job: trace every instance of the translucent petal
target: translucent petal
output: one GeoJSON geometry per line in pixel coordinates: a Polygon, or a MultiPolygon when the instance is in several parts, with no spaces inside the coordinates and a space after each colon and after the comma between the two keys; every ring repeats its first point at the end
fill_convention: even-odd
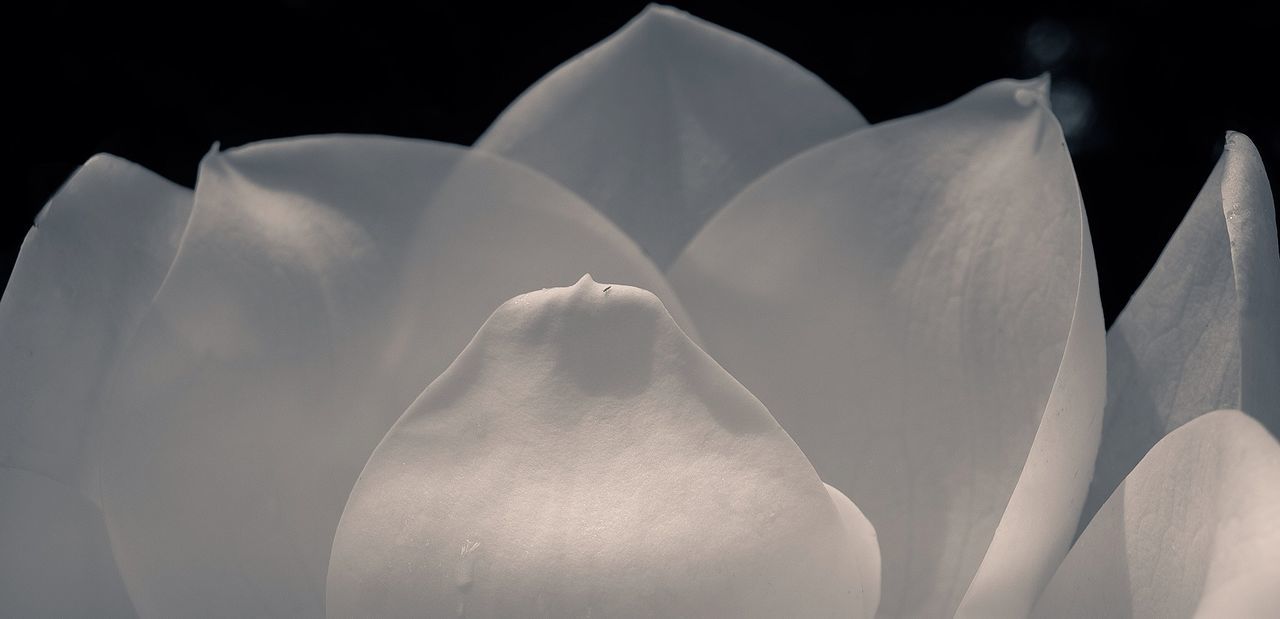
{"type": "Polygon", "coordinates": [[[662,267],[666,267],[710,216],[751,180],[797,152],[865,125],[861,115],[843,98],[809,72],[759,44],[674,9],[652,5],[619,32],[550,73],[514,102],[475,145],[530,165],[572,189],[615,221],[662,267]]]}
{"type": "Polygon", "coordinates": [[[5,380],[0,395],[0,464],[31,471],[83,490],[95,502],[96,468],[88,449],[98,424],[97,403],[106,371],[144,314],[172,261],[191,210],[191,191],[173,184],[131,163],[109,155],[97,155],[84,164],[48,203],[27,236],[0,305],[0,374],[5,380]]]}
{"type": "Polygon", "coordinates": [[[1103,394],[1103,335],[1095,277],[1077,186],[1059,127],[1044,104],[1046,82],[1003,82],[988,85],[937,111],[869,128],[801,154],[756,181],[707,224],[669,272],[671,281],[699,325],[710,352],[769,408],[813,462],[823,479],[848,494],[876,527],[883,558],[881,616],[950,616],[972,580],[975,610],[994,603],[984,590],[1008,593],[1007,604],[1028,606],[1069,544],[1096,446],[1103,394]],[[1007,505],[1026,513],[1003,514],[1007,505]]]}
{"type": "Polygon", "coordinates": [[[194,210],[181,251],[113,379],[104,444],[103,506],[124,579],[139,611],[146,616],[317,616],[323,614],[323,586],[334,531],[351,486],[376,443],[417,394],[454,359],[495,305],[521,291],[591,272],[653,288],[681,316],[658,271],[625,236],[574,195],[525,167],[448,145],[378,137],[322,137],[269,142],[206,157],[197,185],[194,210]]]}
{"type": "Polygon", "coordinates": [[[101,511],[75,488],[25,470],[0,467],[0,617],[45,617],[102,619],[131,617],[135,614],[114,562],[101,511]]]}
{"type": "Polygon", "coordinates": [[[1280,617],[1280,528],[1280,445],[1257,421],[1237,411],[1224,410],[1201,415],[1165,436],[1137,465],[1099,511],[1056,572],[1032,615],[1043,618],[1076,617],[1280,617]]]}
{"type": "Polygon", "coordinates": [[[40,214],[25,241],[0,305],[0,616],[126,617],[134,614],[114,562],[97,497],[97,438],[101,424],[99,398],[110,367],[140,320],[171,263],[191,209],[191,192],[118,158],[100,154],[89,160],[70,178],[40,214]]]}
{"type": "Polygon", "coordinates": [[[1109,390],[1102,442],[1081,528],[1144,454],[1170,431],[1206,411],[1222,408],[1238,408],[1256,417],[1273,432],[1280,432],[1280,283],[1280,253],[1277,244],[1274,203],[1262,162],[1254,145],[1241,133],[1227,135],[1225,152],[1150,274],[1114,323],[1107,336],[1109,390]]]}
{"type": "Polygon", "coordinates": [[[334,542],[327,592],[329,617],[589,617],[869,617],[875,535],[845,498],[829,494],[801,452],[758,401],[685,336],[652,293],[626,286],[598,284],[584,276],[575,286],[521,295],[497,310],[451,367],[423,393],[378,446],[351,495],[334,542]]]}

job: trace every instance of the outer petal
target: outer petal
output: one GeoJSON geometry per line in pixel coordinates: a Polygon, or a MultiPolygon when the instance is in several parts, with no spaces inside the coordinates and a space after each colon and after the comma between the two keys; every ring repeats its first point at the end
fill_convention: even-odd
{"type": "Polygon", "coordinates": [[[104,449],[103,505],[119,564],[139,612],[147,616],[315,616],[323,614],[323,583],[334,531],[351,486],[376,443],[425,385],[443,371],[495,305],[522,289],[575,276],[587,270],[652,287],[680,314],[660,275],[635,246],[590,207],[537,173],[497,157],[433,143],[373,137],[322,137],[266,143],[206,157],[197,187],[195,208],[181,252],[115,376],[104,449]]]}
{"type": "Polygon", "coordinates": [[[1168,432],[1208,410],[1237,407],[1256,417],[1273,432],[1280,431],[1280,294],[1280,264],[1273,199],[1257,150],[1245,135],[1229,133],[1225,152],[1157,263],[1107,334],[1109,391],[1102,442],[1081,528],[1144,454],[1168,432]]]}
{"type": "Polygon", "coordinates": [[[1070,541],[1074,519],[1087,487],[1103,396],[1102,324],[1080,197],[1059,127],[1045,106],[1044,82],[1003,82],[988,85],[938,111],[866,129],[798,156],[750,186],[707,225],[669,272],[673,283],[698,322],[711,352],[776,414],[827,482],[847,493],[864,511],[879,533],[883,566],[882,616],[950,616],[974,575],[974,610],[1000,612],[1029,605],[1070,541]],[[1009,607],[984,593],[1003,589],[1009,594],[1009,607]],[[1019,512],[1001,517],[1007,504],[1019,512]],[[1016,570],[998,565],[1007,557],[1016,570]]]}
{"type": "Polygon", "coordinates": [[[191,191],[173,184],[132,163],[107,155],[97,155],[82,166],[42,211],[28,235],[0,305],[0,423],[0,464],[25,469],[83,490],[88,497],[95,497],[96,471],[87,448],[97,425],[97,402],[106,371],[143,316],[172,262],[192,207],[191,191]]]}
{"type": "Polygon", "coordinates": [[[105,376],[152,299],[175,254],[191,208],[191,192],[120,159],[101,154],[89,160],[51,200],[28,235],[0,305],[0,616],[120,617],[134,614],[113,560],[97,498],[96,436],[101,422],[98,403],[105,376]]]}
{"type": "Polygon", "coordinates": [[[757,400],[684,335],[653,295],[633,287],[599,285],[586,276],[574,286],[522,295],[499,308],[449,369],[423,393],[378,446],[351,495],[334,543],[327,590],[329,617],[868,617],[875,612],[868,559],[874,560],[874,533],[860,524],[855,506],[828,492],[800,451],[757,400]]]}
{"type": "Polygon", "coordinates": [[[768,48],[673,9],[652,5],[619,32],[549,74],[513,103],[477,143],[477,148],[493,151],[535,167],[572,189],[615,221],[662,267],[666,267],[709,217],[751,180],[797,152],[865,125],[860,113],[815,76],[768,48]]]}
{"type": "Polygon", "coordinates": [[[1237,411],[1223,411],[1202,415],[1165,436],[1135,468],[1101,508],[1059,568],[1035,608],[1034,617],[1261,617],[1280,616],[1280,529],[1280,444],[1255,420],[1237,411]]]}

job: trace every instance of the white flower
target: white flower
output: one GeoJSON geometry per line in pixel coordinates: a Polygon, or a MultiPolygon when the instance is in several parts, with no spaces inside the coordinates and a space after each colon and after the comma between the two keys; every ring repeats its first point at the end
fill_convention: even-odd
{"type": "Polygon", "coordinates": [[[52,199],[28,236],[0,308],[0,608],[2,616],[280,617],[351,616],[856,616],[911,617],[1276,616],[1280,600],[1280,446],[1270,434],[1280,428],[1280,274],[1272,195],[1257,152],[1245,136],[1230,133],[1223,156],[1157,265],[1108,334],[1104,330],[1089,233],[1063,135],[1047,104],[1048,80],[993,82],[942,108],[873,127],[816,77],[757,44],[668,8],[654,8],[530,88],[473,147],[381,137],[325,136],[264,142],[207,155],[193,192],[108,155],[89,160],[52,199]]]}

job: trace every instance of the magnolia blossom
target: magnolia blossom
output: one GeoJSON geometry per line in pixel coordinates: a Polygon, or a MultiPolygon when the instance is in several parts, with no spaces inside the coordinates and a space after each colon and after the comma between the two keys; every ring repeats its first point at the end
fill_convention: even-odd
{"type": "Polygon", "coordinates": [[[0,308],[0,615],[52,617],[1180,617],[1280,616],[1280,378],[1280,267],[1272,193],[1255,147],[1235,133],[1161,259],[1110,330],[1105,332],[1089,232],[1064,136],[1047,103],[1048,79],[992,82],[937,110],[873,126],[814,75],[749,40],[668,8],[655,7],[532,86],[471,147],[386,137],[336,135],[277,140],[208,153],[192,191],[109,155],[91,158],[51,200],[29,233],[0,308]]]}

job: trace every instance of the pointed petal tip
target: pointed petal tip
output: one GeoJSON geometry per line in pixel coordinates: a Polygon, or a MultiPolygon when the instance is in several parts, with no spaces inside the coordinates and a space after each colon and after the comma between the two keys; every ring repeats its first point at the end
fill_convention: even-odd
{"type": "Polygon", "coordinates": [[[1027,80],[1011,80],[1014,88],[1014,98],[1020,104],[1025,106],[1040,105],[1048,109],[1051,83],[1050,73],[1046,72],[1038,76],[1027,80]]]}
{"type": "Polygon", "coordinates": [[[1224,151],[1228,151],[1238,149],[1243,149],[1253,153],[1257,152],[1256,146],[1250,137],[1244,133],[1228,129],[1225,133],[1225,140],[1224,151]]]}
{"type": "Polygon", "coordinates": [[[106,152],[100,152],[94,154],[72,172],[36,215],[33,221],[33,227],[40,228],[52,213],[58,210],[54,205],[63,200],[59,198],[68,192],[80,192],[82,187],[90,187],[101,180],[109,180],[114,176],[128,177],[135,175],[146,178],[147,181],[161,181],[169,185],[177,185],[142,166],[122,157],[106,152]]]}

